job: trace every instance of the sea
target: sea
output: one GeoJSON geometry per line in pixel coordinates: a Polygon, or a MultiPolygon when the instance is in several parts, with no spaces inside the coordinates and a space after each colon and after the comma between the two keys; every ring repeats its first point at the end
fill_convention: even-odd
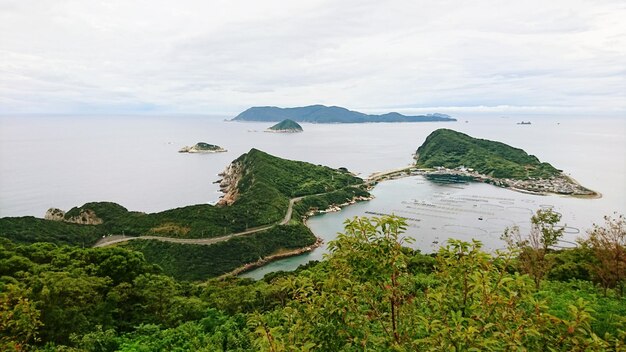
{"type": "Polygon", "coordinates": [[[154,212],[188,205],[214,202],[219,199],[218,174],[234,159],[253,147],[283,158],[305,161],[336,168],[345,167],[364,179],[373,173],[411,165],[416,150],[430,133],[439,128],[449,128],[476,137],[499,141],[520,148],[557,167],[586,187],[603,194],[599,199],[584,199],[554,195],[542,196],[525,194],[480,183],[438,184],[417,176],[382,182],[373,189],[374,199],[309,219],[308,224],[316,235],[324,239],[324,245],[310,253],[277,261],[243,275],[259,279],[266,273],[278,270],[291,270],[311,260],[321,260],[327,252],[326,244],[342,231],[346,220],[359,216],[399,215],[407,219],[406,235],[415,239],[411,246],[427,253],[436,251],[450,238],[481,241],[487,251],[504,247],[501,237],[504,230],[516,226],[523,232],[530,230],[530,216],[539,209],[551,208],[561,214],[565,233],[561,246],[571,246],[595,224],[602,224],[604,215],[626,214],[626,119],[621,117],[524,116],[508,117],[478,116],[459,117],[457,122],[343,124],[302,124],[304,132],[296,134],[264,133],[272,123],[227,121],[231,116],[2,116],[0,120],[0,217],[17,216],[43,217],[47,209],[54,207],[66,210],[93,201],[113,201],[133,211],[154,212]],[[180,148],[199,142],[216,144],[227,149],[226,153],[204,154],[177,153],[180,148]],[[531,121],[531,125],[518,125],[522,121],[531,121]]]}

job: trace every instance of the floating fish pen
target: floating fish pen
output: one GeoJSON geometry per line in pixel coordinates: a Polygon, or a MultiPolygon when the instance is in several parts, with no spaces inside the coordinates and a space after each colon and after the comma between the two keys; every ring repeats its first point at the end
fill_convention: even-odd
{"type": "Polygon", "coordinates": [[[453,174],[447,174],[432,173],[424,175],[429,181],[440,184],[467,184],[470,182],[476,180],[472,176],[453,174]]]}
{"type": "Polygon", "coordinates": [[[410,217],[402,216],[398,216],[394,214],[390,214],[377,212],[369,211],[365,211],[366,214],[381,216],[394,216],[407,220],[419,222],[421,219],[414,218],[410,217]]]}

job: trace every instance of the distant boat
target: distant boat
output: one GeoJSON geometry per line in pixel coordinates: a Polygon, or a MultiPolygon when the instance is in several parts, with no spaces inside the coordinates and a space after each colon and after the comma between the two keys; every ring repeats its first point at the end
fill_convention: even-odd
{"type": "Polygon", "coordinates": [[[522,121],[520,122],[518,122],[517,125],[531,125],[531,122],[530,121],[526,122],[522,121]]]}

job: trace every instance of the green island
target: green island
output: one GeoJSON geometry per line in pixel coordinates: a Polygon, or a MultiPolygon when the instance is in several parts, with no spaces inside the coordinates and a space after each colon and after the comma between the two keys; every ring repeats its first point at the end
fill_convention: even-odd
{"type": "Polygon", "coordinates": [[[300,124],[290,119],[286,119],[270,127],[265,131],[270,132],[274,132],[293,133],[302,132],[303,130],[300,124]]]}
{"type": "Polygon", "coordinates": [[[416,152],[416,166],[422,168],[434,168],[438,170],[425,174],[433,180],[445,180],[451,177],[455,179],[480,181],[516,190],[534,193],[552,193],[579,196],[598,197],[597,193],[580,185],[547,162],[541,162],[537,157],[528,154],[523,150],[500,142],[474,138],[465,134],[449,129],[438,129],[430,134],[416,152]]]}
{"type": "Polygon", "coordinates": [[[289,119],[300,122],[321,123],[362,123],[385,122],[421,122],[444,121],[455,121],[457,120],[445,114],[437,113],[423,115],[409,116],[394,112],[379,115],[362,113],[337,106],[311,105],[311,106],[288,108],[283,108],[271,106],[256,107],[252,107],[244,111],[231,120],[234,121],[281,121],[285,119],[289,119]]]}
{"type": "Polygon", "coordinates": [[[203,142],[199,142],[192,146],[186,146],[180,149],[178,153],[211,153],[224,152],[228,151],[219,146],[203,142]]]}

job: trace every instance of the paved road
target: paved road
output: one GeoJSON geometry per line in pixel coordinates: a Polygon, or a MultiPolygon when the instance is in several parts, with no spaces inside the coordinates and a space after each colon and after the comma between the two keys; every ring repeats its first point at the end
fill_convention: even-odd
{"type": "MultiPolygon", "coordinates": [[[[118,243],[134,240],[155,240],[185,244],[209,245],[228,240],[235,237],[243,236],[267,230],[277,225],[275,224],[269,225],[249,229],[245,231],[219,237],[195,239],[177,238],[157,236],[130,236],[116,235],[108,236],[99,240],[93,247],[103,247],[112,245],[118,243]]],[[[302,197],[297,197],[290,200],[288,208],[284,218],[277,224],[279,225],[285,225],[290,221],[293,211],[293,205],[305,197],[302,197]]]]}

